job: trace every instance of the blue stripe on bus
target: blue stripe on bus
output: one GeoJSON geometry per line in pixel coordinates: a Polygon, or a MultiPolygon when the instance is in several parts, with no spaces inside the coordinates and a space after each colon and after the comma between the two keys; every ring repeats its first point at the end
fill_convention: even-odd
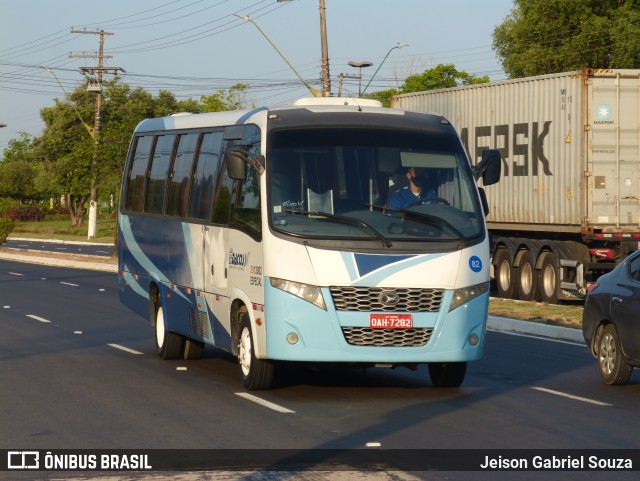
{"type": "Polygon", "coordinates": [[[410,255],[386,255],[364,254],[354,254],[354,258],[360,278],[379,268],[405,260],[416,256],[410,255]]]}
{"type": "Polygon", "coordinates": [[[432,255],[404,256],[389,256],[392,257],[396,257],[396,262],[388,263],[387,265],[377,269],[368,274],[362,276],[355,282],[351,285],[358,286],[367,286],[378,285],[384,282],[386,278],[397,273],[405,270],[408,268],[428,262],[445,254],[434,254],[432,255]],[[403,258],[405,259],[398,260],[398,258],[403,258]]]}

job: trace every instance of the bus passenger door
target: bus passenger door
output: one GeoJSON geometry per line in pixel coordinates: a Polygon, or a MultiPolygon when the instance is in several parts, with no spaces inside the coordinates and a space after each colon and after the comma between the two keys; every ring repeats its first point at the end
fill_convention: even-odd
{"type": "Polygon", "coordinates": [[[212,224],[207,226],[205,236],[203,262],[204,287],[207,294],[207,301],[210,307],[212,315],[211,323],[216,346],[231,352],[230,301],[228,274],[229,242],[229,214],[231,195],[233,187],[233,181],[228,177],[223,163],[216,188],[211,216],[212,224]]]}
{"type": "Polygon", "coordinates": [[[224,349],[230,348],[229,337],[229,299],[227,273],[227,262],[228,228],[217,225],[204,226],[205,231],[204,235],[203,276],[203,282],[207,303],[210,309],[211,325],[213,330],[214,344],[224,349]]]}

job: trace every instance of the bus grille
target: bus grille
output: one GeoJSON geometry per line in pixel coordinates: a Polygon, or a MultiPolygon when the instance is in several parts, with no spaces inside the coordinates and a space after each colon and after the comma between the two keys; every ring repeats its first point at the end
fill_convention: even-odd
{"type": "Polygon", "coordinates": [[[208,318],[206,313],[189,307],[189,327],[191,334],[201,337],[207,337],[209,332],[208,327],[208,318]]]}
{"type": "Polygon", "coordinates": [[[426,345],[430,338],[434,328],[393,329],[374,329],[367,327],[342,327],[343,333],[347,342],[352,345],[363,346],[395,347],[420,346],[426,345]]]}
{"type": "Polygon", "coordinates": [[[444,292],[444,289],[396,288],[364,287],[342,286],[344,287],[330,287],[333,301],[338,311],[367,311],[379,312],[383,311],[402,312],[439,312],[444,292]],[[385,302],[389,297],[389,293],[397,296],[394,303],[385,302]]]}

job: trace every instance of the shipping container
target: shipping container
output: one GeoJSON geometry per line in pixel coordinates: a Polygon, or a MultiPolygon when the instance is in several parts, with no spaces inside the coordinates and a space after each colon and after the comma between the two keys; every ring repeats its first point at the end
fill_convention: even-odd
{"type": "Polygon", "coordinates": [[[550,301],[581,298],[596,277],[612,268],[640,244],[640,70],[584,70],[393,96],[392,107],[413,111],[438,113],[451,122],[462,138],[472,163],[477,164],[484,149],[499,149],[503,160],[501,182],[485,188],[490,209],[487,220],[492,236],[492,267],[500,296],[550,301]]]}

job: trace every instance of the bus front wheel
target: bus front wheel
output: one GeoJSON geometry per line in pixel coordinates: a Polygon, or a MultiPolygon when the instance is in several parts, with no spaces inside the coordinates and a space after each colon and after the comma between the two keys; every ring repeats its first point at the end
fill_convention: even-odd
{"type": "Polygon", "coordinates": [[[442,363],[429,363],[428,368],[431,380],[434,386],[438,388],[455,388],[461,385],[465,377],[467,364],[466,362],[444,362],[442,363]]]}
{"type": "Polygon", "coordinates": [[[245,387],[250,390],[270,389],[274,376],[274,363],[269,361],[255,358],[255,346],[248,313],[243,313],[241,317],[238,342],[238,361],[241,379],[245,387]]]}
{"type": "Polygon", "coordinates": [[[182,353],[183,339],[179,334],[167,331],[165,327],[164,312],[160,299],[156,300],[155,313],[155,332],[156,350],[161,359],[165,360],[174,359],[179,359],[182,353]]]}

